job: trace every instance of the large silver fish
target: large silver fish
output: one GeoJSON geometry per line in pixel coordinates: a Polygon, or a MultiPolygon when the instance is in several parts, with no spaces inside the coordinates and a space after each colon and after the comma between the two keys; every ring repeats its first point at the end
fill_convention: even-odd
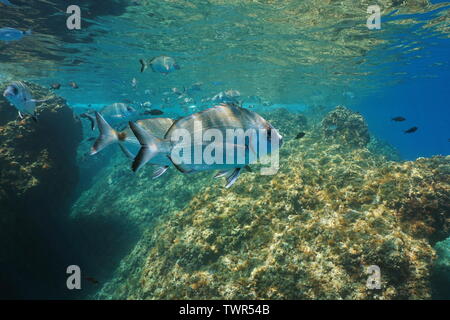
{"type": "MultiPolygon", "coordinates": [[[[109,124],[114,126],[122,124],[128,121],[132,121],[137,119],[137,118],[141,117],[135,109],[129,105],[125,103],[113,103],[113,104],[103,107],[99,112],[106,120],[109,124]]],[[[92,111],[81,114],[80,117],[88,119],[91,123],[91,129],[94,130],[95,128],[95,115],[92,111]]]]}
{"type": "MultiPolygon", "coordinates": [[[[100,134],[91,149],[90,155],[93,155],[99,152],[108,146],[114,144],[118,144],[122,151],[128,158],[133,159],[137,154],[141,146],[141,145],[129,127],[120,132],[114,130],[100,113],[95,112],[95,116],[100,133],[100,134]]],[[[136,122],[142,129],[151,132],[156,137],[163,139],[169,128],[173,125],[174,121],[173,119],[165,118],[153,118],[149,119],[143,119],[136,122]]],[[[153,158],[149,163],[157,166],[157,168],[153,175],[153,179],[161,176],[169,167],[170,161],[167,157],[160,155],[153,158]]]]}
{"type": "Polygon", "coordinates": [[[238,179],[241,170],[265,154],[260,149],[261,143],[265,143],[269,154],[282,144],[282,138],[278,131],[257,113],[234,105],[227,105],[223,104],[191,115],[177,120],[166,133],[163,139],[157,137],[136,123],[130,122],[130,127],[142,146],[132,165],[133,172],[155,157],[166,156],[178,170],[184,173],[190,173],[209,170],[221,170],[216,177],[227,177],[227,189],[238,179]],[[207,159],[198,159],[198,150],[202,154],[211,147],[210,142],[205,142],[204,136],[213,132],[221,134],[223,138],[219,148],[213,152],[217,161],[212,162],[207,159]],[[255,135],[249,135],[246,139],[227,140],[228,129],[233,132],[239,131],[244,132],[255,132],[255,135]],[[174,161],[173,155],[183,153],[182,157],[187,154],[187,161],[174,161]],[[192,139],[180,139],[180,133],[188,133],[192,139]],[[245,156],[238,161],[238,153],[245,156]],[[258,135],[263,130],[266,135],[258,135]],[[270,147],[276,139],[275,147],[270,147]],[[227,158],[231,154],[233,158],[227,158]],[[195,137],[202,137],[196,140],[195,137]]]}
{"type": "Polygon", "coordinates": [[[158,72],[160,73],[167,74],[180,69],[179,65],[177,63],[174,58],[167,56],[159,56],[154,58],[147,62],[146,61],[142,59],[140,60],[141,66],[141,72],[143,72],[150,66],[154,72],[158,72]]]}
{"type": "Polygon", "coordinates": [[[36,103],[40,102],[44,102],[46,100],[35,100],[32,95],[30,90],[27,85],[20,81],[15,81],[10,84],[6,89],[3,94],[3,95],[18,111],[20,118],[23,118],[23,114],[27,114],[31,116],[37,122],[36,107],[36,103]]]}

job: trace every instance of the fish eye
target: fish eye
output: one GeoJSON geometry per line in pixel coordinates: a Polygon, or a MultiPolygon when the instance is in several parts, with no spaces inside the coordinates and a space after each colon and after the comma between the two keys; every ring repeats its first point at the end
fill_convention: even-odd
{"type": "Polygon", "coordinates": [[[16,95],[17,95],[19,91],[17,87],[13,87],[13,94],[16,95]]]}

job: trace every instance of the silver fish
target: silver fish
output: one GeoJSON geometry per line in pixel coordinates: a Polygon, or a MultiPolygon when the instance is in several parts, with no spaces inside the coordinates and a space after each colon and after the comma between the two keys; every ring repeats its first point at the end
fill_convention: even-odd
{"type": "MultiPolygon", "coordinates": [[[[260,130],[266,130],[267,134],[266,139],[270,146],[272,139],[278,139],[280,147],[282,142],[282,137],[274,127],[255,112],[233,105],[223,104],[177,120],[167,132],[163,140],[153,135],[150,131],[146,130],[136,123],[130,122],[130,127],[142,146],[132,165],[132,170],[136,171],[155,157],[166,156],[181,173],[190,173],[211,170],[222,170],[216,177],[227,177],[227,189],[237,180],[242,169],[252,162],[250,155],[253,155],[253,159],[257,159],[261,156],[258,152],[259,135],[255,135],[247,141],[230,143],[226,141],[222,144],[223,150],[222,154],[225,160],[227,151],[232,147],[235,157],[239,150],[245,152],[245,162],[232,161],[230,164],[226,162],[209,164],[202,160],[198,163],[194,158],[195,150],[199,148],[202,152],[208,147],[202,139],[192,141],[178,141],[180,129],[194,137],[199,135],[202,137],[207,130],[212,129],[219,131],[225,136],[228,129],[241,129],[245,131],[249,129],[260,130]],[[172,159],[173,151],[178,149],[188,150],[191,158],[187,163],[177,163],[172,159]],[[200,121],[201,127],[197,127],[200,121]]],[[[268,152],[275,151],[268,148],[268,152]]]]}
{"type": "Polygon", "coordinates": [[[221,92],[215,95],[211,100],[216,103],[238,103],[238,99],[241,95],[241,93],[239,91],[235,90],[226,90],[228,91],[221,92]]]}
{"type": "Polygon", "coordinates": [[[160,72],[158,73],[168,74],[176,70],[179,70],[180,68],[174,58],[167,56],[159,56],[154,58],[147,62],[146,61],[142,59],[140,60],[141,66],[141,72],[143,72],[150,66],[154,72],[160,72]]]}
{"type": "Polygon", "coordinates": [[[127,120],[132,116],[137,114],[137,113],[136,109],[125,103],[113,103],[113,104],[103,107],[100,111],[100,112],[103,116],[103,117],[107,118],[109,122],[113,123],[122,122],[125,120],[127,120]]]}
{"type": "MultiPolygon", "coordinates": [[[[114,103],[104,107],[98,112],[108,121],[108,123],[114,126],[119,125],[126,122],[126,121],[135,120],[140,117],[138,113],[134,108],[129,105],[125,103],[114,103]]],[[[95,114],[91,111],[80,114],[80,117],[88,119],[91,123],[91,129],[95,131],[95,114]]]]}
{"type": "MultiPolygon", "coordinates": [[[[123,153],[129,158],[132,159],[138,154],[141,145],[137,138],[133,134],[132,130],[128,127],[122,131],[118,132],[112,128],[100,113],[95,112],[95,116],[100,133],[99,136],[91,148],[90,154],[92,155],[96,154],[110,145],[114,144],[118,144],[123,153]]],[[[143,119],[136,122],[142,129],[151,132],[156,138],[163,139],[168,129],[173,125],[174,121],[173,119],[165,118],[152,118],[150,119],[143,119]]],[[[161,176],[169,168],[170,160],[165,156],[161,154],[154,157],[149,163],[158,166],[153,175],[153,179],[161,176]]]]}
{"type": "Polygon", "coordinates": [[[20,81],[15,81],[8,86],[4,92],[3,95],[18,111],[20,118],[23,118],[23,114],[27,114],[33,117],[34,120],[37,121],[36,110],[36,103],[40,102],[44,102],[46,100],[35,100],[32,95],[30,90],[27,85],[20,81]]]}
{"type": "Polygon", "coordinates": [[[23,31],[8,27],[6,27],[0,29],[0,40],[8,42],[11,41],[15,41],[20,40],[25,36],[31,35],[32,31],[31,30],[23,31]]]}

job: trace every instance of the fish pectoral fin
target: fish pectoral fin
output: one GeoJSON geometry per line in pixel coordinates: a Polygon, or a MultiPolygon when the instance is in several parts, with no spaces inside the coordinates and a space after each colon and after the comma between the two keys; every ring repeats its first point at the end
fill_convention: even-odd
{"type": "Polygon", "coordinates": [[[233,172],[228,178],[227,176],[227,183],[225,187],[226,188],[228,189],[229,188],[236,182],[240,174],[241,170],[241,168],[236,168],[233,172]]]}
{"type": "Polygon", "coordinates": [[[155,170],[152,175],[152,179],[156,179],[163,175],[167,170],[168,170],[169,166],[162,166],[164,167],[160,167],[155,170]]]}
{"type": "Polygon", "coordinates": [[[231,175],[235,170],[236,169],[233,169],[229,170],[220,171],[213,177],[215,178],[219,178],[231,175]]]}

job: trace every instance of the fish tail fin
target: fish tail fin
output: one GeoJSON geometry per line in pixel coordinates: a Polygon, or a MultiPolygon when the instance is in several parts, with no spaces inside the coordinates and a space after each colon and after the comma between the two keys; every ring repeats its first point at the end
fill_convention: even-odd
{"type": "Polygon", "coordinates": [[[106,121],[101,115],[100,113],[96,112],[95,113],[98,127],[100,132],[99,136],[92,147],[90,154],[93,155],[97,153],[109,145],[115,143],[119,141],[117,133],[106,121]]]}
{"type": "Polygon", "coordinates": [[[137,124],[133,122],[129,122],[130,127],[133,132],[140,143],[141,144],[141,148],[138,153],[133,162],[132,169],[135,173],[138,170],[159,153],[163,152],[162,151],[162,145],[164,141],[154,136],[137,124]]]}
{"type": "Polygon", "coordinates": [[[146,70],[148,66],[146,62],[145,63],[144,59],[140,59],[139,61],[141,65],[141,73],[145,71],[146,70]]]}
{"type": "Polygon", "coordinates": [[[31,28],[29,29],[23,33],[25,34],[23,35],[28,35],[26,36],[32,35],[32,29],[31,28]]]}
{"type": "Polygon", "coordinates": [[[88,113],[87,113],[80,114],[80,117],[85,118],[89,120],[91,124],[91,130],[94,131],[96,127],[96,121],[95,117],[88,113]]]}
{"type": "Polygon", "coordinates": [[[127,158],[133,160],[134,158],[134,157],[130,151],[121,143],[119,143],[119,146],[121,150],[125,155],[127,158]]]}

